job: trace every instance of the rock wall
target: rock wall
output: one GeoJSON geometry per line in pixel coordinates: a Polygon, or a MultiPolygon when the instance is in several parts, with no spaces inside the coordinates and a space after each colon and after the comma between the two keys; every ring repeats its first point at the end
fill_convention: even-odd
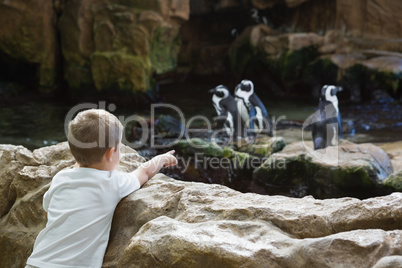
{"type": "Polygon", "coordinates": [[[266,90],[278,95],[287,96],[317,87],[324,83],[344,84],[352,100],[359,101],[375,90],[381,89],[396,97],[401,96],[402,24],[400,17],[402,9],[400,1],[386,0],[382,1],[368,0],[253,0],[247,1],[225,0],[216,1],[204,0],[118,1],[79,0],[61,1],[40,0],[35,2],[18,0],[14,1],[3,1],[0,7],[0,22],[7,27],[0,28],[0,80],[24,82],[31,87],[35,84],[48,91],[65,81],[72,93],[118,93],[122,95],[141,95],[155,88],[157,80],[172,81],[170,75],[184,77],[189,74],[204,75],[228,74],[238,81],[246,76],[266,85],[266,90]]]}
{"type": "MultiPolygon", "coordinates": [[[[402,193],[396,193],[386,196],[361,200],[350,198],[319,200],[309,196],[300,199],[281,196],[263,196],[255,194],[243,194],[223,186],[178,181],[159,174],[139,190],[122,200],[116,208],[109,243],[102,267],[285,267],[402,267],[402,193]]],[[[0,223],[0,267],[24,267],[38,233],[45,225],[46,219],[42,209],[42,198],[56,172],[73,164],[74,160],[69,152],[67,142],[31,151],[21,146],[0,145],[1,218],[0,223]]],[[[124,147],[119,170],[130,171],[137,167],[144,159],[131,149],[124,147]]]]}
{"type": "MultiPolygon", "coordinates": [[[[402,5],[399,1],[387,0],[382,1],[368,0],[351,1],[343,0],[336,0],[336,10],[337,14],[336,21],[336,28],[344,31],[353,36],[378,39],[384,40],[384,43],[393,43],[402,36],[402,21],[400,15],[402,5]]],[[[401,45],[399,41],[399,50],[401,53],[401,45]]]]}
{"type": "Polygon", "coordinates": [[[0,32],[0,66],[0,77],[6,79],[11,76],[19,75],[17,81],[22,82],[22,81],[29,82],[29,76],[37,71],[36,83],[40,86],[45,87],[52,87],[55,83],[56,76],[60,69],[57,63],[57,51],[59,44],[57,40],[55,27],[56,17],[52,0],[26,1],[20,0],[14,1],[3,1],[0,4],[0,25],[2,25],[0,32]],[[33,73],[28,74],[22,72],[29,68],[22,66],[27,64],[31,65],[33,73]]]}
{"type": "Polygon", "coordinates": [[[152,73],[158,74],[167,72],[177,68],[176,60],[180,45],[179,27],[181,23],[189,18],[189,4],[188,0],[176,1],[138,1],[124,2],[88,0],[84,1],[70,1],[65,4],[59,23],[62,53],[65,60],[64,76],[70,87],[74,90],[81,90],[86,86],[95,85],[96,89],[101,91],[110,90],[118,90],[124,92],[132,92],[137,91],[144,92],[153,88],[151,77],[152,73]]]}
{"type": "Polygon", "coordinates": [[[248,4],[231,1],[219,1],[214,5],[205,0],[191,9],[192,14],[197,14],[182,26],[183,47],[181,60],[186,69],[200,75],[217,74],[229,69],[235,74],[234,81],[227,82],[234,84],[245,77],[253,80],[258,87],[272,94],[280,96],[317,96],[318,90],[323,84],[338,84],[344,87],[344,98],[356,102],[373,98],[373,91],[381,90],[398,99],[401,95],[401,79],[402,43],[400,39],[402,29],[400,17],[402,6],[398,1],[384,1],[362,0],[354,1],[334,0],[284,1],[255,0],[248,4]],[[204,21],[206,28],[212,30],[207,33],[200,31],[199,21],[204,21]]]}
{"type": "MultiPolygon", "coordinates": [[[[1,25],[8,25],[0,30],[0,62],[5,65],[33,65],[32,73],[38,72],[38,85],[43,88],[52,87],[61,82],[56,81],[56,76],[62,70],[64,74],[58,75],[63,77],[73,92],[80,92],[95,88],[99,91],[117,91],[129,94],[151,90],[153,86],[152,75],[167,72],[176,68],[180,41],[179,31],[181,23],[189,18],[189,0],[143,1],[101,1],[93,0],[75,1],[52,1],[42,0],[40,1],[4,1],[0,6],[0,19],[1,25]]],[[[28,75],[21,72],[23,68],[16,68],[11,72],[17,72],[19,76],[28,75]]],[[[0,76],[8,79],[3,71],[0,76]]]]}

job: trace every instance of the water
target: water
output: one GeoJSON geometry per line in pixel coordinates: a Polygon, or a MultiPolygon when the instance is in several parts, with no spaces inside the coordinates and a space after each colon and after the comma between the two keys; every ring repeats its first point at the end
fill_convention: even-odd
{"type": "Polygon", "coordinates": [[[64,131],[64,118],[69,106],[47,101],[28,101],[24,103],[4,107],[0,107],[0,144],[7,144],[22,145],[32,150],[40,147],[52,145],[67,140],[64,131]]]}
{"type": "MultiPolygon", "coordinates": [[[[364,142],[379,143],[397,141],[402,140],[402,104],[396,103],[374,104],[344,104],[341,99],[339,107],[342,118],[344,132],[344,138],[356,143],[366,143],[364,142]]],[[[276,135],[284,137],[286,143],[302,140],[302,127],[305,120],[314,113],[319,100],[309,99],[279,99],[269,96],[260,94],[260,97],[267,109],[270,115],[273,119],[278,121],[276,135]]],[[[163,96],[166,102],[176,105],[186,116],[188,121],[192,117],[201,114],[211,119],[217,115],[212,105],[211,95],[207,91],[214,86],[206,83],[205,85],[199,85],[194,89],[185,85],[173,85],[166,87],[163,96]]],[[[311,139],[311,133],[305,130],[304,139],[311,139]]]]}
{"type": "MultiPolygon", "coordinates": [[[[76,105],[46,100],[30,100],[19,104],[0,107],[0,144],[9,144],[22,145],[31,150],[41,147],[56,144],[66,140],[65,126],[68,122],[65,115],[76,105]]],[[[341,102],[340,109],[342,116],[346,139],[358,143],[370,142],[379,144],[402,140],[402,111],[401,104],[387,104],[343,105],[341,102]]],[[[194,86],[181,84],[161,87],[161,93],[162,103],[174,105],[177,109],[155,109],[155,117],[164,114],[169,114],[178,118],[181,113],[187,125],[196,116],[205,118],[192,121],[190,127],[194,129],[207,127],[205,120],[210,120],[213,124],[213,119],[216,115],[208,90],[213,87],[207,84],[194,86]]],[[[264,187],[253,182],[252,177],[252,170],[245,170],[241,176],[233,176],[224,168],[216,169],[197,167],[193,163],[183,173],[183,168],[177,167],[161,170],[167,175],[180,180],[222,184],[242,192],[252,192],[262,194],[278,194],[290,196],[302,196],[305,189],[300,189],[274,186],[264,187]]],[[[315,110],[316,101],[309,100],[283,99],[273,99],[268,96],[260,95],[262,100],[271,116],[278,121],[276,135],[284,137],[286,144],[302,140],[302,129],[303,123],[315,110]]],[[[133,115],[137,115],[150,118],[151,109],[136,110],[129,107],[114,104],[116,108],[113,113],[123,119],[133,115]]],[[[148,159],[169,149],[156,150],[146,145],[138,149],[138,152],[148,159]]],[[[305,130],[303,138],[311,141],[311,132],[305,130]]],[[[127,125],[125,133],[130,133],[132,125],[127,125]]],[[[108,108],[110,103],[105,103],[104,107],[108,108]]]]}
{"type": "MultiPolygon", "coordinates": [[[[41,147],[58,143],[66,140],[66,135],[64,130],[66,113],[75,105],[45,100],[33,100],[18,104],[0,107],[0,144],[11,144],[22,145],[32,150],[41,147]]],[[[345,132],[345,138],[353,142],[360,143],[368,142],[379,143],[402,140],[402,104],[386,104],[344,105],[340,106],[345,132]]],[[[160,94],[164,103],[173,104],[182,112],[186,124],[195,116],[203,116],[212,122],[216,114],[212,105],[211,96],[208,91],[212,86],[206,83],[195,85],[186,84],[162,86],[160,94]]],[[[276,120],[281,119],[278,123],[277,136],[284,136],[286,143],[301,140],[301,128],[305,119],[314,112],[316,101],[312,100],[280,99],[273,99],[268,96],[260,95],[262,100],[271,116],[276,120]]],[[[134,110],[128,107],[120,107],[117,103],[114,114],[126,118],[135,114],[142,116],[150,116],[151,109],[134,110]]],[[[177,111],[170,109],[156,109],[156,116],[166,113],[179,118],[177,111]]],[[[205,120],[198,120],[192,122],[191,127],[205,127],[205,120]]],[[[306,131],[305,138],[309,139],[311,135],[306,131]]]]}

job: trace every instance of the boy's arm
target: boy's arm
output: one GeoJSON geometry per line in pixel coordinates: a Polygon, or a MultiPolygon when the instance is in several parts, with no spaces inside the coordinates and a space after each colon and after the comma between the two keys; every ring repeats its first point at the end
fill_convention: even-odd
{"type": "Polygon", "coordinates": [[[159,171],[162,167],[173,166],[177,164],[177,160],[174,155],[173,157],[174,150],[173,150],[164,154],[158,155],[146,162],[141,164],[133,173],[137,177],[139,181],[141,186],[159,172],[159,171]]]}

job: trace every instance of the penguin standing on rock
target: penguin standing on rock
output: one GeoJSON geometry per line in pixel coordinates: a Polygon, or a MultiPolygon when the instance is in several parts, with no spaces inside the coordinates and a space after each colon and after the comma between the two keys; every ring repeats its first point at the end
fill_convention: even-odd
{"type": "Polygon", "coordinates": [[[338,106],[338,100],[336,94],[344,89],[338,86],[330,85],[324,85],[321,90],[321,94],[318,107],[314,115],[312,126],[312,136],[314,144],[314,149],[316,150],[336,145],[339,139],[339,138],[343,138],[341,119],[338,106]]]}
{"type": "Polygon", "coordinates": [[[248,80],[243,80],[235,87],[235,98],[237,103],[237,107],[242,119],[242,121],[248,128],[254,132],[266,132],[269,136],[273,136],[272,122],[264,105],[258,97],[254,91],[254,85],[252,81],[248,80]]]}
{"type": "Polygon", "coordinates": [[[234,98],[230,93],[227,87],[222,85],[218,85],[218,86],[208,91],[213,94],[212,101],[213,101],[213,105],[219,117],[217,128],[224,128],[229,136],[238,139],[242,137],[242,130],[243,130],[239,116],[239,113],[237,107],[236,102],[234,98]]]}

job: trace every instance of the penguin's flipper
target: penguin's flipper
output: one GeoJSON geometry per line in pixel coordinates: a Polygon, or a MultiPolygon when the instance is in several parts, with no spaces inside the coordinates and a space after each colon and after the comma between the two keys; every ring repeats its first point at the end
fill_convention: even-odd
{"type": "Polygon", "coordinates": [[[324,139],[322,137],[318,137],[313,140],[314,146],[314,150],[322,149],[326,147],[324,139]]]}
{"type": "Polygon", "coordinates": [[[257,114],[256,110],[254,106],[250,105],[249,110],[249,125],[251,130],[254,130],[254,123],[256,119],[256,114],[257,114]]]}
{"type": "Polygon", "coordinates": [[[250,96],[249,100],[251,104],[251,106],[258,107],[261,109],[262,116],[265,118],[269,117],[268,116],[268,113],[266,108],[258,96],[255,93],[250,96]]]}
{"type": "Polygon", "coordinates": [[[273,126],[272,121],[268,113],[266,108],[262,102],[256,94],[255,93],[249,98],[251,105],[251,106],[258,107],[263,118],[263,124],[259,126],[261,130],[268,130],[268,135],[272,137],[273,135],[273,126]]]}
{"type": "Polygon", "coordinates": [[[326,143],[324,138],[326,134],[326,130],[323,126],[322,122],[318,121],[315,121],[312,125],[312,138],[314,146],[314,150],[316,150],[321,149],[326,147],[326,143]]]}
{"type": "Polygon", "coordinates": [[[216,122],[216,129],[221,129],[223,128],[225,123],[227,119],[227,111],[225,109],[221,109],[220,114],[220,115],[214,118],[216,122]]]}

